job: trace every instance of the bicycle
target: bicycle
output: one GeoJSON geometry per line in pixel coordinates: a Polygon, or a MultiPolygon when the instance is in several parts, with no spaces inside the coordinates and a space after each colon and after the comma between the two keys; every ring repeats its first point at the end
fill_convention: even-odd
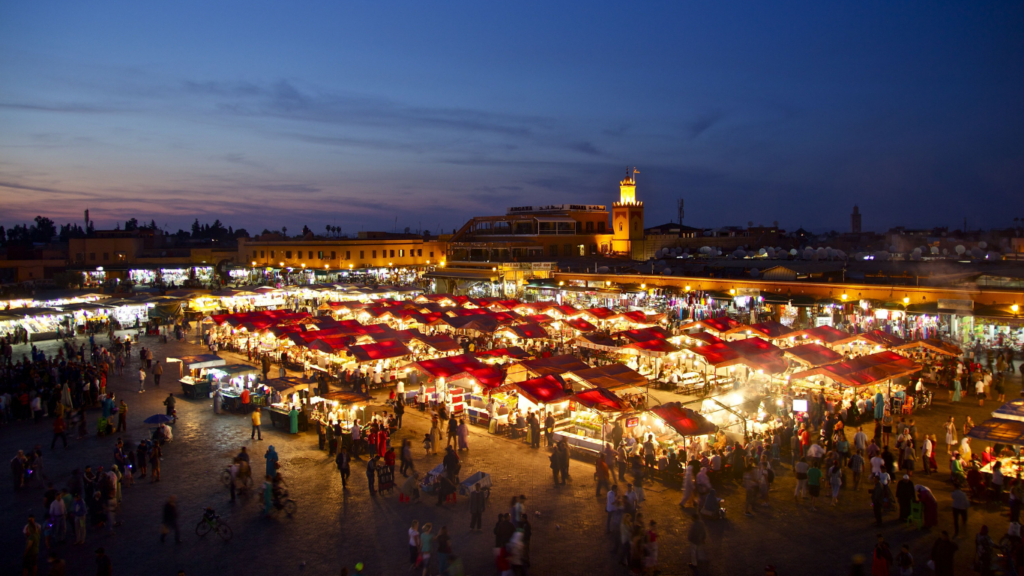
{"type": "Polygon", "coordinates": [[[211,531],[215,531],[219,537],[226,542],[230,540],[232,536],[232,529],[218,517],[214,512],[212,508],[207,508],[201,520],[196,527],[196,534],[202,538],[211,531]]]}

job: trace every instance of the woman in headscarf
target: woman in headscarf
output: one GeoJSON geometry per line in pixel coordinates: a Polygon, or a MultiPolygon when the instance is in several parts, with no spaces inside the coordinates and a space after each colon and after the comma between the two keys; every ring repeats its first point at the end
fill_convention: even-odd
{"type": "Polygon", "coordinates": [[[955,485],[957,482],[962,483],[966,481],[966,475],[960,456],[959,452],[954,452],[951,458],[950,465],[951,479],[955,485]]]}
{"type": "Polygon", "coordinates": [[[461,419],[457,430],[458,444],[458,450],[468,450],[468,426],[466,422],[465,418],[461,419]]]}
{"type": "Polygon", "coordinates": [[[923,521],[923,527],[926,528],[938,525],[938,508],[936,499],[930,489],[922,485],[915,485],[915,489],[917,493],[918,499],[922,505],[923,521]]]}
{"type": "Polygon", "coordinates": [[[221,406],[223,401],[223,397],[220,389],[218,388],[214,394],[213,401],[213,405],[215,414],[221,414],[221,406]]]}
{"type": "Polygon", "coordinates": [[[440,437],[440,432],[436,422],[434,422],[430,430],[428,435],[430,442],[430,453],[437,455],[438,446],[440,437]]]}
{"type": "Polygon", "coordinates": [[[970,461],[972,458],[972,451],[970,445],[970,438],[966,436],[962,438],[960,446],[960,453],[962,460],[966,461],[970,461]]]}
{"type": "Polygon", "coordinates": [[[266,461],[266,476],[273,478],[277,471],[278,455],[273,445],[270,445],[265,455],[266,461]]]}

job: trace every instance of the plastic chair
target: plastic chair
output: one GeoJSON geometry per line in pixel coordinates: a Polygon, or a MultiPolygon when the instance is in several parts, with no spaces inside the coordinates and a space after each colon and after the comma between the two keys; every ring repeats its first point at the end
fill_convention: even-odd
{"type": "Polygon", "coordinates": [[[907,519],[908,524],[912,523],[916,524],[919,530],[923,525],[923,505],[919,502],[912,502],[911,505],[910,515],[907,519]]]}

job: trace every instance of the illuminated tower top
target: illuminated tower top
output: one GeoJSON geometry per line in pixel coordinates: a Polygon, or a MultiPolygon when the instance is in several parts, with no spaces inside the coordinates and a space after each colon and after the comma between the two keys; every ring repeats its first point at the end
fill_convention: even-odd
{"type": "Polygon", "coordinates": [[[637,204],[636,197],[636,190],[635,175],[640,172],[634,167],[631,172],[627,166],[626,178],[620,181],[620,199],[618,203],[620,205],[628,205],[637,204]]]}

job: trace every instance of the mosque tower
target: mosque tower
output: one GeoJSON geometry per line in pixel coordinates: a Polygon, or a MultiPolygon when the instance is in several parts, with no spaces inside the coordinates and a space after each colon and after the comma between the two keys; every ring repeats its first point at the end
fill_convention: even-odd
{"type": "Polygon", "coordinates": [[[620,181],[620,200],[613,203],[612,218],[613,237],[612,246],[613,252],[632,256],[634,249],[642,250],[642,242],[644,238],[644,212],[643,203],[636,200],[636,183],[635,176],[639,172],[635,167],[631,170],[627,168],[626,178],[620,181]]]}

